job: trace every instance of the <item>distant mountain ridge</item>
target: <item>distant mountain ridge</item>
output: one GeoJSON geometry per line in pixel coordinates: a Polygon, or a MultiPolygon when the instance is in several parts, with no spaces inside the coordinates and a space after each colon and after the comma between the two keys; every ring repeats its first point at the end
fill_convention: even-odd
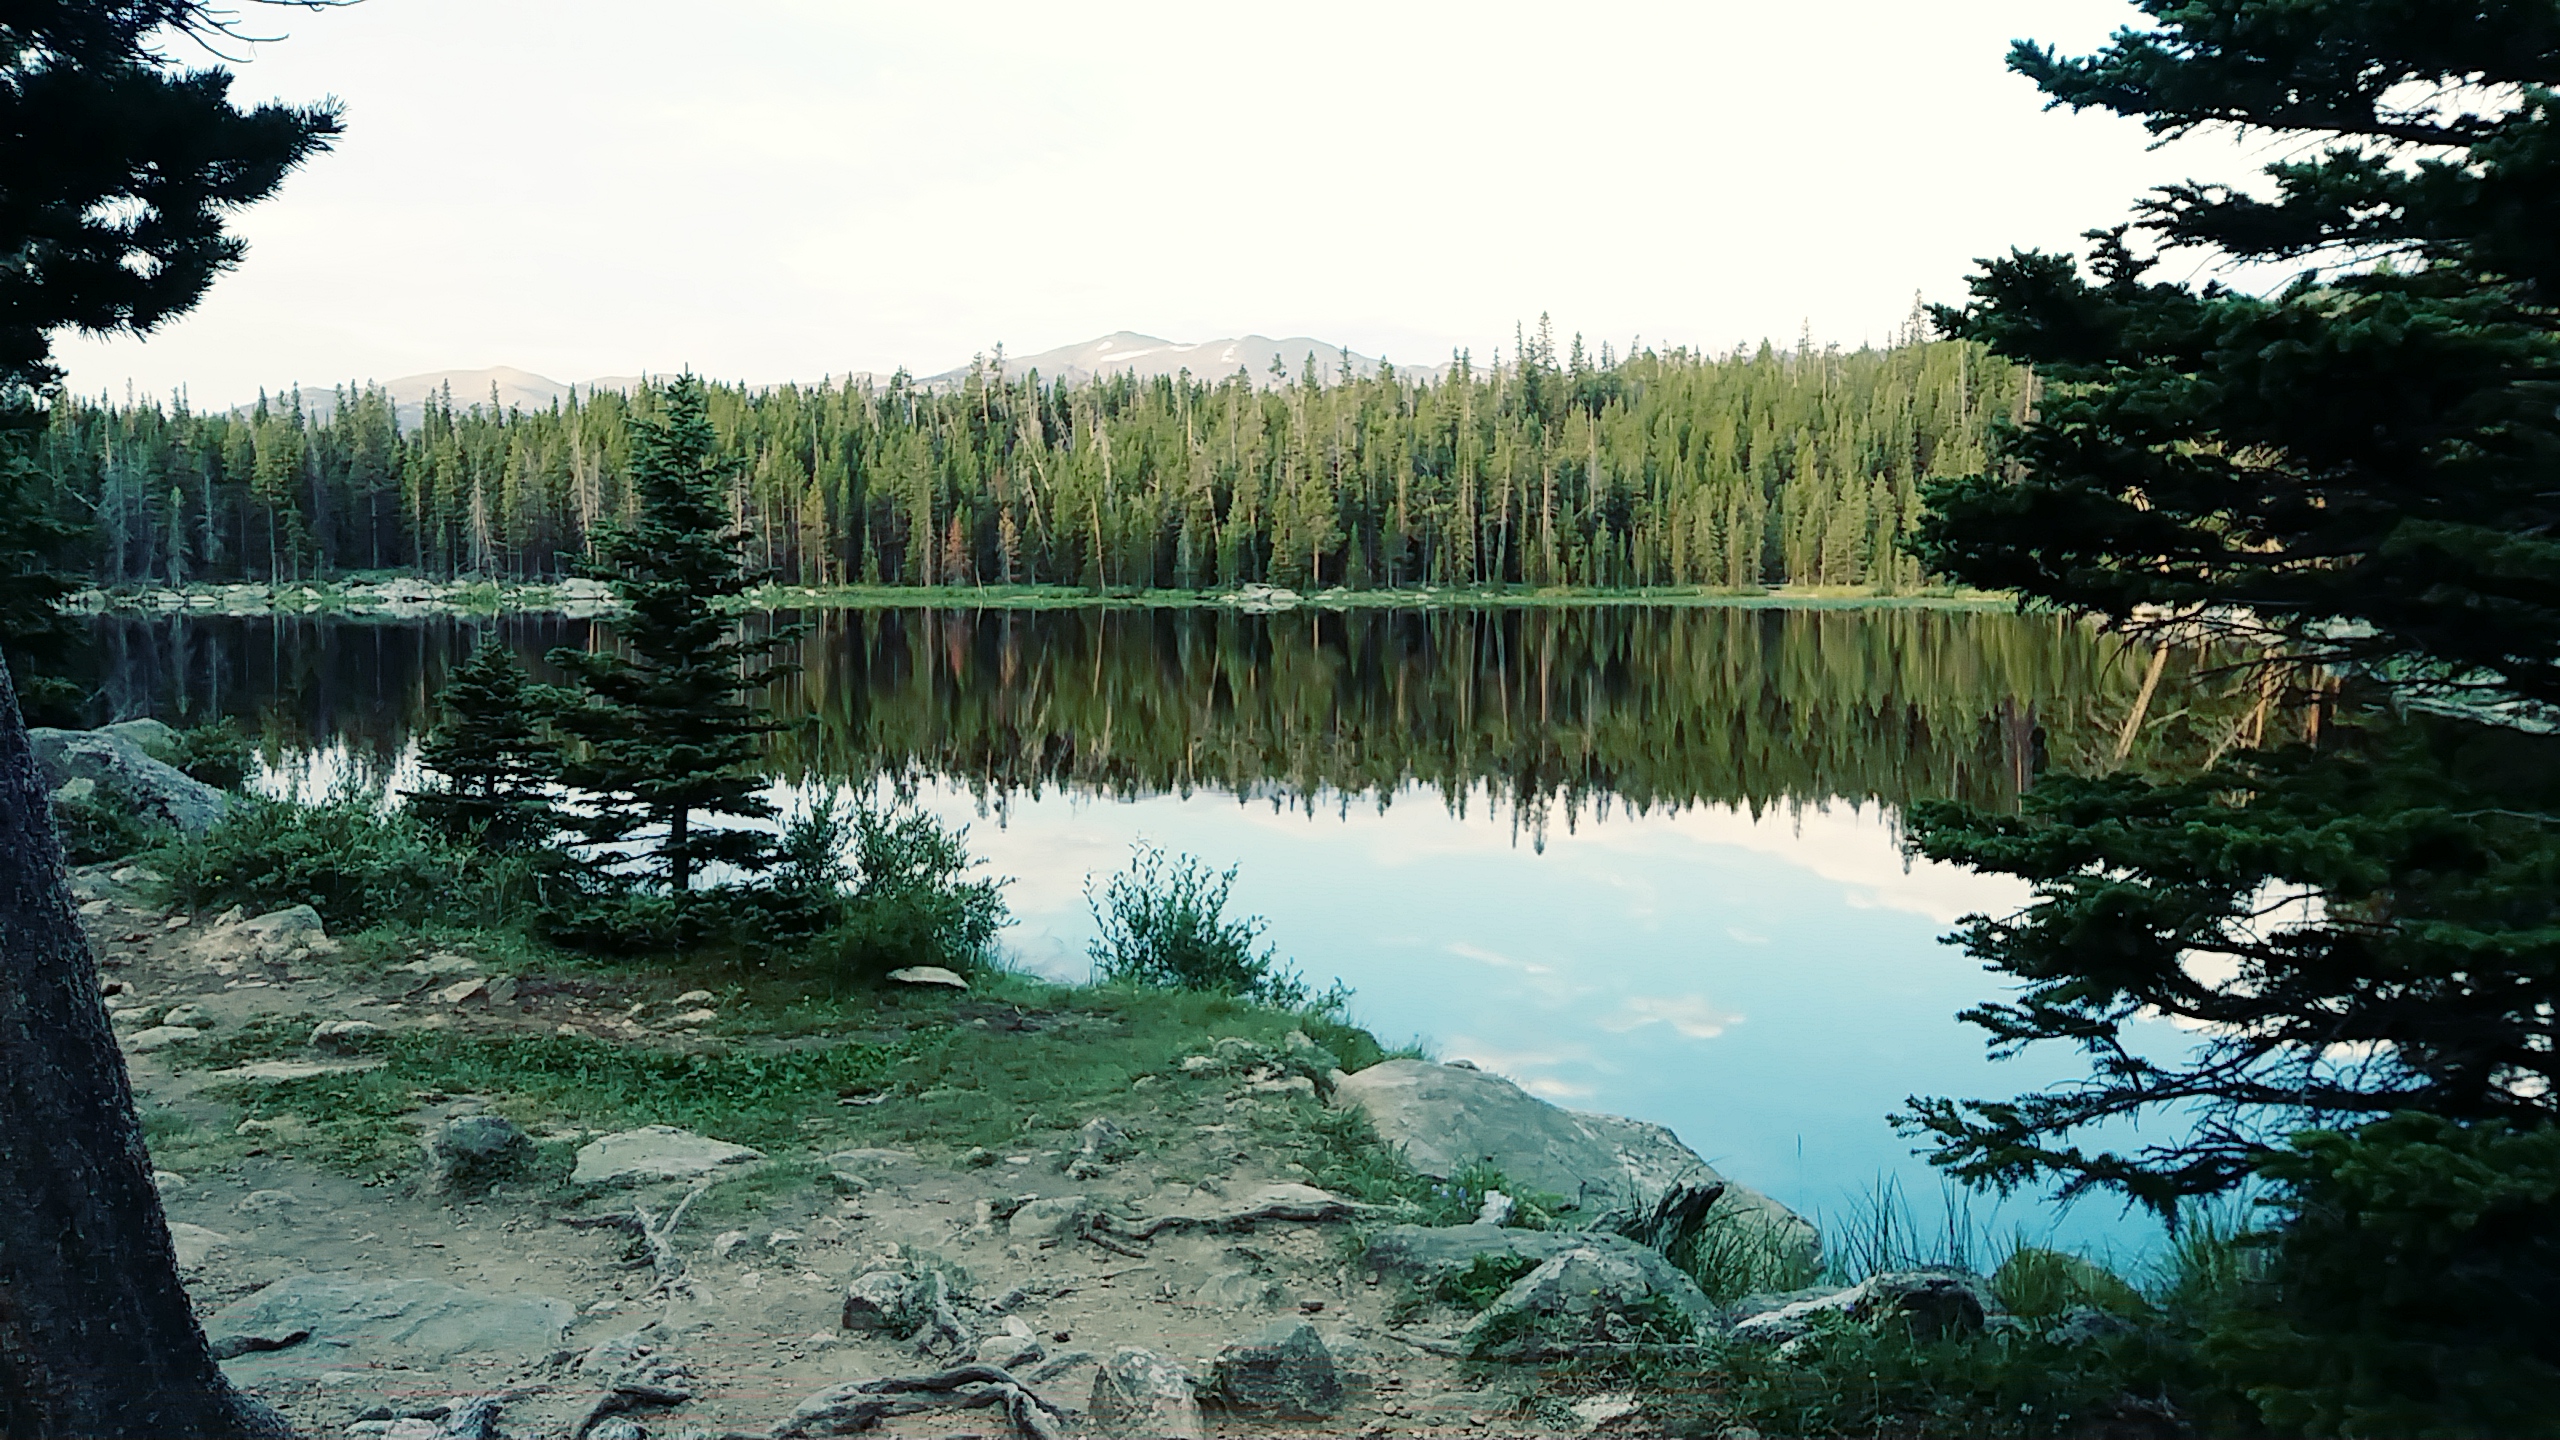
{"type": "MultiPolygon", "coordinates": [[[[1242,371],[1261,387],[1300,379],[1311,358],[1318,378],[1327,384],[1377,375],[1384,361],[1306,336],[1272,339],[1255,335],[1185,344],[1125,331],[1029,355],[1003,357],[1004,374],[1016,378],[1035,371],[1044,381],[1076,383],[1128,373],[1144,380],[1189,373],[1194,379],[1215,383],[1242,371]]],[[[624,374],[565,383],[510,366],[420,372],[383,382],[403,430],[420,424],[429,399],[448,392],[455,407],[541,410],[579,395],[630,390],[648,377],[624,374]]],[[[298,391],[305,414],[317,423],[333,414],[339,387],[301,386],[298,391]]],[[[970,363],[917,380],[928,389],[963,385],[976,364],[994,361],[992,352],[970,363]]],[[[1399,374],[1436,380],[1448,366],[1397,366],[1399,374]]],[[[872,371],[832,378],[880,384],[887,378],[872,371]]],[[[295,386],[267,397],[271,408],[291,403],[295,386]]]]}

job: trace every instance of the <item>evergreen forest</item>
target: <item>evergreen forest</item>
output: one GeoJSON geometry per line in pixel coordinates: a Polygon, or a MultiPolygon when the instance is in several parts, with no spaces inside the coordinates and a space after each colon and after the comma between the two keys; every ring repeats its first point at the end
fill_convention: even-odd
{"type": "MultiPolygon", "coordinates": [[[[729,501],[751,567],[795,585],[1065,585],[1097,590],[1222,588],[1262,582],[1291,588],[1852,586],[1906,592],[1930,580],[1900,542],[1916,525],[1925,481],[1983,471],[1995,427],[2026,417],[2032,379],[1971,343],[1906,339],[1884,350],[1588,353],[1578,336],[1561,357],[1544,327],[1482,370],[1461,355],[1442,376],[1301,374],[1052,383],[981,360],[956,387],[912,382],[708,387],[709,414],[732,476],[729,501]]],[[[68,399],[52,407],[40,458],[55,514],[88,538],[84,569],[103,587],[226,581],[294,583],[380,570],[525,581],[562,577],[590,560],[601,536],[634,520],[629,424],[663,408],[663,386],[601,392],[533,413],[440,393],[410,425],[380,387],[266,398],[237,413],[68,399]]]]}

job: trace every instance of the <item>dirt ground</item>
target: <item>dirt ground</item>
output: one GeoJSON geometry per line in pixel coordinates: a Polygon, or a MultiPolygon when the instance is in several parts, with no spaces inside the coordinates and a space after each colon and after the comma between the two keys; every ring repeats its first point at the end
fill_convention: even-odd
{"type": "MultiPolygon", "coordinates": [[[[691,1399],[635,1407],[622,1421],[646,1436],[765,1435],[810,1393],[851,1381],[940,1370],[969,1354],[921,1356],[905,1340],[842,1327],[847,1281],[884,1264],[956,1266],[975,1358],[1029,1374],[1062,1358],[1144,1346],[1206,1378],[1219,1348],[1282,1319],[1312,1322],[1346,1371],[1348,1408],[1326,1420],[1293,1422],[1206,1410],[1209,1435],[1484,1435],[1589,1431],[1534,1375],[1462,1366],[1422,1348],[1451,1334],[1464,1317],[1421,1307],[1360,1269],[1349,1223],[1266,1222],[1232,1233],[1164,1233],[1142,1243],[1019,1234],[1005,1219],[1025,1198],[1081,1195],[1131,1217],[1214,1210],[1305,1172],[1254,1146],[1240,1116],[1291,1098],[1264,1079],[1208,1087],[1151,1122],[1190,1133],[1129,1160],[1069,1169],[1078,1156],[1058,1144],[995,1154],[873,1153],[834,1167],[777,1152],[707,1190],[673,1234],[675,1282],[668,1286],[627,1229],[581,1222],[640,1210],[661,1221],[694,1187],[690,1181],[597,1190],[545,1176],[468,1195],[431,1193],[419,1167],[368,1179],[309,1155],[292,1117],[242,1122],[241,1087],[364,1060],[319,1052],[209,1067],[199,1056],[262,1022],[360,1020],[394,1031],[438,1026],[501,1036],[584,1035],[634,1046],[680,1046],[710,1023],[701,1007],[643,1006],[605,981],[444,998],[490,969],[467,955],[439,954],[402,969],[352,964],[328,941],[279,953],[224,942],[216,918],[174,914],[152,900],[148,875],[91,866],[75,878],[147,1125],[188,1287],[203,1317],[297,1274],[360,1280],[433,1279],[496,1300],[556,1299],[569,1324],[539,1351],[303,1342],[235,1357],[225,1367],[311,1435],[414,1434],[445,1405],[497,1395],[504,1435],[569,1436],[637,1349],[691,1399]],[[170,1019],[198,1035],[166,1039],[170,1019]]],[[[1001,1410],[941,1410],[884,1420],[878,1435],[1011,1434],[1001,1410]]],[[[486,1098],[422,1088],[404,1122],[421,1135],[486,1098]]],[[[1091,1395],[1095,1365],[1084,1360],[1036,1384],[1042,1398],[1080,1412],[1091,1395]]],[[[536,1133],[561,1149],[589,1133],[536,1133]]]]}

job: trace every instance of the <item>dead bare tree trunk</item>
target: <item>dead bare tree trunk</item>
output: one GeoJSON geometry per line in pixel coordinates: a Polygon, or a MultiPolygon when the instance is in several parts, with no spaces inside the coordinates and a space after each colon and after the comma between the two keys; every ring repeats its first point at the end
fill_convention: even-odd
{"type": "Polygon", "coordinates": [[[45,790],[9,678],[0,666],[0,1433],[21,1440],[43,1437],[226,1437],[287,1435],[275,1412],[231,1389],[211,1354],[182,1285],[124,1065],[100,996],[97,969],[76,914],[45,790]]]}

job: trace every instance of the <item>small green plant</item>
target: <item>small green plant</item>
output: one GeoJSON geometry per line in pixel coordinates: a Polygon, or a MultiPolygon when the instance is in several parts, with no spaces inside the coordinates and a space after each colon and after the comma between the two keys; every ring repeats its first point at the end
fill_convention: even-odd
{"type": "Polygon", "coordinates": [[[181,904],[200,909],[240,905],[256,910],[308,903],[336,930],[455,912],[498,879],[486,865],[450,848],[405,814],[381,809],[376,798],[351,789],[315,806],[245,796],[237,798],[221,819],[200,836],[177,839],[153,857],[181,904]]]}
{"type": "Polygon", "coordinates": [[[1513,1284],[1538,1266],[1539,1262],[1524,1256],[1479,1255],[1463,1270],[1443,1276],[1435,1288],[1436,1298],[1479,1314],[1513,1284]]]}
{"type": "Polygon", "coordinates": [[[953,827],[916,808],[856,803],[844,809],[824,799],[785,831],[767,905],[782,932],[805,932],[793,958],[794,967],[861,984],[875,984],[891,970],[911,966],[936,966],[964,972],[981,965],[1007,916],[999,881],[971,876],[982,863],[968,852],[965,827],[953,827]]]}
{"type": "Polygon", "coordinates": [[[167,827],[145,818],[141,807],[111,786],[92,781],[85,790],[76,782],[52,800],[52,811],[67,863],[81,865],[126,858],[165,841],[173,834],[167,827]]]}
{"type": "Polygon", "coordinates": [[[1128,868],[1110,877],[1098,892],[1089,876],[1085,891],[1100,934],[1088,947],[1096,978],[1109,982],[1234,994],[1283,1008],[1338,1009],[1346,994],[1337,989],[1320,998],[1266,946],[1257,953],[1255,945],[1268,924],[1259,915],[1230,919],[1225,912],[1237,871],[1233,866],[1219,872],[1189,853],[1172,855],[1142,840],[1128,868]]]}
{"type": "Polygon", "coordinates": [[[244,783],[257,762],[257,751],[251,739],[228,718],[177,731],[158,757],[197,780],[220,789],[236,790],[244,783]]]}
{"type": "Polygon", "coordinates": [[[2044,1320],[2082,1305],[2131,1320],[2151,1314],[2153,1307],[2131,1283],[2088,1259],[2043,1247],[2018,1245],[1989,1277],[1989,1290],[2010,1313],[2029,1320],[2044,1320]]]}

